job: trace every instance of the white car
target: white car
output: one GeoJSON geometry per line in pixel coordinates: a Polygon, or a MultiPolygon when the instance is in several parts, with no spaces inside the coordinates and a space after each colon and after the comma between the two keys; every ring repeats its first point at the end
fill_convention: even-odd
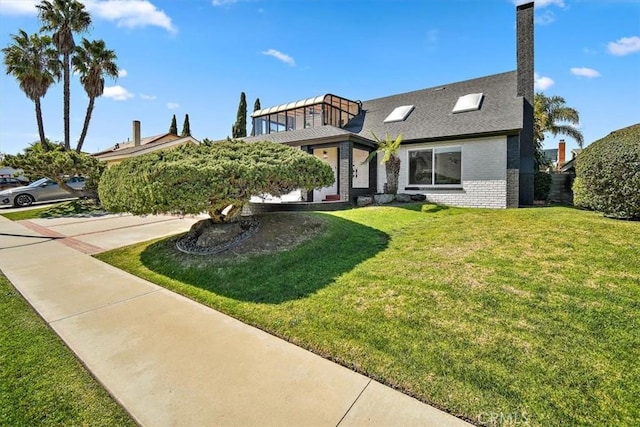
{"type": "MultiPolygon", "coordinates": [[[[53,201],[74,198],[79,195],[73,194],[62,188],[54,181],[48,178],[42,178],[26,186],[0,191],[0,205],[12,205],[18,207],[26,207],[36,202],[53,201]]],[[[73,177],[66,181],[69,186],[74,189],[81,190],[85,188],[84,177],[73,177]]]]}

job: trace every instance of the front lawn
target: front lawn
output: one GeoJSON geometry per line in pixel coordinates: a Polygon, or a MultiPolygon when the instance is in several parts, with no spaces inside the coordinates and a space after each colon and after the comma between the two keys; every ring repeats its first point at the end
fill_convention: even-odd
{"type": "Polygon", "coordinates": [[[640,421],[640,267],[640,223],[615,221],[590,212],[561,207],[511,210],[481,210],[412,205],[405,207],[374,207],[324,214],[328,224],[326,233],[289,252],[232,262],[177,254],[170,239],[140,244],[98,255],[101,259],[284,338],[465,419],[481,424],[528,422],[532,425],[638,425],[640,421]]]}
{"type": "Polygon", "coordinates": [[[135,426],[128,415],[86,370],[67,347],[25,301],[5,277],[0,272],[0,366],[0,425],[5,426],[135,426]]]}
{"type": "Polygon", "coordinates": [[[13,221],[37,219],[40,218],[53,218],[69,216],[82,216],[98,214],[104,214],[105,212],[98,208],[93,200],[89,199],[77,199],[69,201],[63,202],[47,206],[4,213],[0,213],[3,216],[13,221]]]}

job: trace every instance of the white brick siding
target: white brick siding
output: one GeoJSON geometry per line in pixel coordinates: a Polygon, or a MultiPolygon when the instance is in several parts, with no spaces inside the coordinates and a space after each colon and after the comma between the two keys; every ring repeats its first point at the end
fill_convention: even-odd
{"type": "MultiPolygon", "coordinates": [[[[398,192],[412,194],[425,194],[428,201],[447,205],[465,207],[504,208],[508,207],[507,194],[507,141],[506,136],[458,140],[434,143],[403,145],[399,152],[401,163],[398,192]],[[422,149],[455,146],[462,147],[462,185],[456,188],[430,187],[420,186],[420,190],[407,190],[406,187],[418,187],[408,184],[408,167],[409,163],[408,150],[422,149]]],[[[386,177],[384,165],[379,165],[378,170],[378,192],[382,192],[386,177]]]]}

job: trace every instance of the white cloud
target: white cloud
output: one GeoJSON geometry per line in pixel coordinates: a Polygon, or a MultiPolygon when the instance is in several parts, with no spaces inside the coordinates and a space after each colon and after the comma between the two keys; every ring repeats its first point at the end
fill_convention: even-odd
{"type": "Polygon", "coordinates": [[[537,73],[534,73],[534,88],[538,90],[545,90],[552,86],[555,82],[550,78],[549,77],[541,76],[537,73]]]}
{"type": "Polygon", "coordinates": [[[127,70],[125,69],[119,69],[118,72],[118,77],[126,77],[128,74],[127,70]]]}
{"type": "Polygon", "coordinates": [[[213,7],[214,6],[221,6],[235,3],[239,0],[212,0],[213,7]]]}
{"type": "Polygon", "coordinates": [[[608,52],[614,55],[622,56],[637,52],[640,52],[640,37],[636,36],[630,37],[623,37],[616,41],[608,43],[608,52]]]}
{"type": "Polygon", "coordinates": [[[134,95],[126,90],[126,89],[118,85],[106,87],[104,89],[103,97],[110,98],[117,101],[124,101],[134,97],[134,95]]]}
{"type": "MultiPolygon", "coordinates": [[[[565,7],[565,5],[564,0],[535,0],[534,7],[537,8],[543,8],[548,6],[553,5],[560,7],[565,7]]],[[[513,3],[517,6],[521,5],[522,4],[528,3],[532,0],[513,0],[513,3]]]]}
{"type": "Polygon", "coordinates": [[[149,26],[156,26],[165,29],[170,32],[175,33],[177,30],[173,24],[170,17],[160,10],[148,0],[84,0],[83,2],[91,13],[100,18],[110,21],[115,21],[117,26],[122,27],[133,28],[149,26]]]}
{"type": "Polygon", "coordinates": [[[543,8],[548,6],[553,5],[560,7],[565,7],[565,5],[564,0],[536,0],[534,6],[535,7],[539,8],[543,8]]]}
{"type": "Polygon", "coordinates": [[[155,100],[157,97],[153,95],[148,95],[140,93],[139,95],[142,100],[155,100]]]}
{"type": "Polygon", "coordinates": [[[36,5],[40,1],[32,0],[2,0],[0,3],[0,14],[9,15],[37,15],[37,10],[36,5]]]}
{"type": "Polygon", "coordinates": [[[176,109],[180,107],[180,105],[178,103],[170,102],[168,103],[167,104],[167,108],[170,109],[176,109]]]}
{"type": "Polygon", "coordinates": [[[277,59],[291,66],[295,66],[295,60],[290,56],[279,51],[275,49],[269,49],[269,50],[261,52],[261,53],[265,55],[272,56],[277,59]]]}
{"type": "Polygon", "coordinates": [[[543,25],[548,25],[555,21],[555,15],[552,11],[548,10],[545,11],[535,16],[534,21],[536,24],[543,25]]]}
{"type": "MultiPolygon", "coordinates": [[[[165,29],[173,33],[177,31],[170,18],[161,10],[160,10],[148,0],[81,0],[94,18],[104,19],[108,21],[115,21],[117,26],[122,27],[133,28],[149,26],[157,26],[165,29]]],[[[0,14],[13,15],[37,15],[37,10],[36,5],[41,1],[31,0],[0,0],[0,14]]]]}
{"type": "Polygon", "coordinates": [[[583,67],[574,67],[570,69],[571,73],[577,76],[585,77],[590,78],[598,77],[601,75],[600,74],[597,70],[589,68],[583,67]]]}

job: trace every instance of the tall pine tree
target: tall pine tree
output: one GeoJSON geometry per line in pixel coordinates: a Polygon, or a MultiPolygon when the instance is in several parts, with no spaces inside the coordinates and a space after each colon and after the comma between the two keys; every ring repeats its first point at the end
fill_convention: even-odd
{"type": "Polygon", "coordinates": [[[181,135],[183,137],[191,136],[190,126],[189,119],[189,115],[187,114],[185,114],[185,118],[183,124],[181,135]]]}
{"type": "MultiPolygon", "coordinates": [[[[258,98],[257,98],[254,104],[254,107],[253,112],[257,111],[261,109],[260,99],[258,98]]],[[[252,119],[252,125],[251,136],[255,136],[255,125],[252,119]]]]}
{"type": "Polygon", "coordinates": [[[169,129],[169,133],[173,135],[178,135],[177,129],[177,125],[175,113],[172,118],[171,124],[169,129]]]}
{"type": "Polygon", "coordinates": [[[232,128],[232,136],[235,140],[235,138],[247,137],[246,126],[247,108],[245,92],[241,92],[239,105],[237,115],[237,119],[235,123],[232,128]]]}

